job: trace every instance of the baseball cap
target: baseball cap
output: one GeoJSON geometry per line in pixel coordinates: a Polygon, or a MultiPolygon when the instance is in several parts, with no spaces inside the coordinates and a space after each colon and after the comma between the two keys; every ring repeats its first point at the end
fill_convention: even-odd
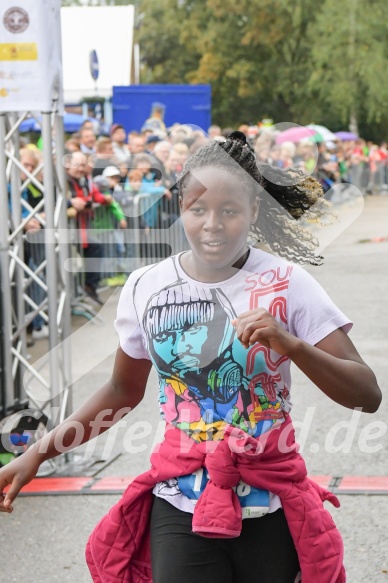
{"type": "Polygon", "coordinates": [[[146,144],[157,143],[161,141],[162,141],[160,137],[156,135],[153,134],[147,137],[146,144]]]}
{"type": "Polygon", "coordinates": [[[116,176],[120,176],[120,171],[117,167],[113,166],[107,166],[103,171],[102,175],[107,178],[110,177],[116,176]]]}
{"type": "Polygon", "coordinates": [[[116,123],[112,125],[110,129],[110,136],[112,136],[117,129],[123,129],[125,130],[124,126],[121,124],[116,123]]]}

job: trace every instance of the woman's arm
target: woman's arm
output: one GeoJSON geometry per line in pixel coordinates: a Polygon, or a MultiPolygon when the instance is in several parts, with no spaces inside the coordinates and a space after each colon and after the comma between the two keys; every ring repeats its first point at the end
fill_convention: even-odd
{"type": "Polygon", "coordinates": [[[362,359],[355,347],[345,332],[341,329],[337,329],[314,346],[294,337],[293,347],[288,354],[290,358],[312,382],[334,401],[348,408],[361,408],[365,412],[372,413],[377,410],[381,402],[382,395],[374,373],[362,359]]]}
{"type": "Polygon", "coordinates": [[[288,356],[312,382],[334,401],[349,408],[361,407],[364,412],[375,412],[379,407],[381,400],[381,391],[373,372],[362,359],[351,341],[343,330],[339,328],[313,346],[286,331],[266,309],[259,308],[245,312],[233,321],[239,339],[246,348],[258,342],[282,355],[288,356]]]}
{"type": "Polygon", "coordinates": [[[34,444],[22,455],[0,470],[0,510],[8,512],[13,510],[11,504],[23,486],[35,476],[42,462],[72,449],[76,435],[77,428],[82,430],[82,440],[77,439],[77,446],[102,433],[123,417],[132,409],[138,405],[143,398],[152,362],[144,359],[131,359],[120,347],[117,352],[111,379],[71,415],[49,433],[34,444]],[[1,498],[2,491],[9,483],[11,486],[4,499],[1,498]]]}

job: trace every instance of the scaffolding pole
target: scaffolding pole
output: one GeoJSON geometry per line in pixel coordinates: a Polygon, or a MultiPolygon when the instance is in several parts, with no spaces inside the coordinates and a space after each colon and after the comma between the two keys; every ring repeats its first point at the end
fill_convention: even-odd
{"type": "Polygon", "coordinates": [[[8,218],[9,214],[8,201],[8,190],[6,174],[6,160],[5,149],[6,127],[6,114],[0,114],[0,272],[1,304],[2,324],[3,328],[1,336],[2,372],[3,387],[1,393],[1,413],[4,417],[15,404],[14,393],[14,385],[12,375],[12,344],[11,340],[12,332],[12,322],[11,311],[12,307],[11,284],[9,274],[9,248],[8,235],[9,229],[8,218]]]}
{"type": "MultiPolygon", "coordinates": [[[[70,247],[67,213],[67,177],[62,163],[64,155],[63,98],[61,31],[61,0],[50,0],[50,11],[45,0],[28,0],[28,26],[16,31],[19,35],[17,39],[4,18],[0,18],[0,34],[3,42],[14,46],[16,40],[29,44],[22,58],[3,58],[2,69],[9,81],[0,103],[0,404],[0,447],[16,454],[21,452],[12,448],[9,434],[28,418],[29,428],[36,422],[36,428],[43,423],[55,426],[72,412],[71,315],[71,274],[67,269],[70,247]],[[43,161],[36,166],[36,159],[31,162],[28,153],[20,154],[20,127],[24,121],[33,126],[40,125],[43,145],[43,161]],[[31,341],[41,342],[45,353],[34,361],[26,348],[31,328],[36,330],[31,341]],[[8,435],[8,448],[2,438],[8,435]],[[49,339],[45,338],[47,325],[49,339]]],[[[50,471],[64,472],[72,459],[70,454],[50,462],[50,471]]],[[[2,0],[0,12],[15,10],[13,0],[2,0]]]]}

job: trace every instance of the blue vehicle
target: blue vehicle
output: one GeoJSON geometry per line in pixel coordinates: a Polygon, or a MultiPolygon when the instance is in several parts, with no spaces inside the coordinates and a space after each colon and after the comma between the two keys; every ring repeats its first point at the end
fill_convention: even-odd
{"type": "Polygon", "coordinates": [[[157,103],[165,108],[164,122],[167,128],[177,122],[183,124],[198,126],[206,132],[211,124],[211,85],[164,85],[147,85],[119,86],[113,87],[112,107],[113,111],[113,122],[123,125],[126,131],[136,130],[140,131],[144,123],[150,116],[153,106],[157,103]]]}

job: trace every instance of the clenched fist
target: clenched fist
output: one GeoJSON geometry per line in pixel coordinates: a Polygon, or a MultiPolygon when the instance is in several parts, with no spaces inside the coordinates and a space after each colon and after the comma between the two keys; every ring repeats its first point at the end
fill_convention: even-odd
{"type": "Polygon", "coordinates": [[[257,342],[281,355],[289,355],[297,347],[299,340],[294,336],[285,330],[281,325],[264,307],[244,312],[239,317],[232,321],[232,324],[235,328],[239,339],[244,347],[248,348],[257,342]]]}

